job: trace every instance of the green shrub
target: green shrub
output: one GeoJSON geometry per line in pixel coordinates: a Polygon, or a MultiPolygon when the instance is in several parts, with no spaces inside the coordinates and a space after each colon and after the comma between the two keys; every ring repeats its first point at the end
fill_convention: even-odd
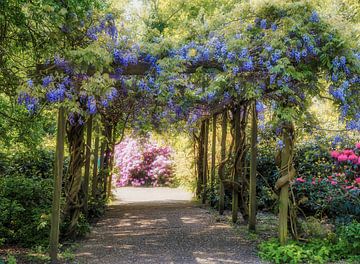
{"type": "Polygon", "coordinates": [[[3,167],[0,173],[0,176],[8,176],[21,175],[30,178],[52,178],[53,174],[54,156],[54,152],[52,151],[40,149],[41,150],[35,150],[31,152],[15,152],[12,154],[7,156],[3,154],[0,154],[0,168],[3,167]]]}
{"type": "Polygon", "coordinates": [[[325,239],[314,239],[307,243],[305,243],[290,241],[287,245],[281,246],[277,239],[273,239],[263,242],[259,245],[259,256],[263,259],[275,263],[324,263],[331,261],[345,260],[350,262],[352,261],[356,262],[360,261],[360,223],[354,222],[346,226],[342,226],[338,228],[337,236],[333,237],[330,235],[325,239]]]}
{"type": "Polygon", "coordinates": [[[354,255],[359,254],[360,256],[360,223],[355,221],[354,220],[351,224],[345,225],[339,228],[338,235],[338,241],[339,251],[344,254],[349,255],[354,255]]]}
{"type": "Polygon", "coordinates": [[[11,177],[4,177],[0,178],[0,238],[3,238],[5,243],[12,244],[16,244],[24,246],[31,246],[37,244],[43,244],[47,243],[49,232],[49,215],[50,213],[53,183],[52,179],[32,179],[22,176],[15,176],[11,177]]]}

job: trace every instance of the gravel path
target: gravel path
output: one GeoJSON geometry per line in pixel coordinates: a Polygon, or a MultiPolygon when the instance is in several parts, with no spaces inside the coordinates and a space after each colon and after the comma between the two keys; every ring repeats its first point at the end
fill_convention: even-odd
{"type": "Polygon", "coordinates": [[[191,194],[180,189],[160,188],[121,188],[116,190],[115,195],[116,199],[103,218],[93,228],[91,233],[81,244],[76,254],[77,260],[81,263],[113,264],[118,263],[214,263],[261,263],[254,252],[254,246],[244,238],[237,234],[228,224],[216,222],[214,217],[207,210],[203,209],[191,202],[191,194]]]}

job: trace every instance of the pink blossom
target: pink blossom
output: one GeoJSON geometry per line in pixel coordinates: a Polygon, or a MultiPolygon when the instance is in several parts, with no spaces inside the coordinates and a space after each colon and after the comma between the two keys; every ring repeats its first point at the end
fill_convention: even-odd
{"type": "Polygon", "coordinates": [[[348,157],[348,156],[344,154],[340,154],[337,158],[339,162],[343,162],[347,161],[348,157]]]}
{"type": "Polygon", "coordinates": [[[335,150],[333,151],[331,151],[331,157],[333,158],[337,158],[340,154],[341,153],[335,150]]]}
{"type": "Polygon", "coordinates": [[[298,182],[303,182],[301,183],[306,182],[306,180],[300,177],[296,178],[297,183],[298,182]]]}
{"type": "Polygon", "coordinates": [[[337,185],[337,182],[332,180],[332,181],[329,182],[333,185],[337,185]]]}
{"type": "Polygon", "coordinates": [[[352,155],[348,156],[348,160],[356,164],[358,161],[359,157],[354,154],[350,154],[352,155]]]}
{"type": "Polygon", "coordinates": [[[358,149],[360,149],[360,142],[359,142],[355,144],[355,147],[358,149]]]}
{"type": "Polygon", "coordinates": [[[355,179],[356,184],[359,184],[360,186],[360,177],[359,177],[355,179]]]}
{"type": "Polygon", "coordinates": [[[353,154],[354,154],[353,150],[349,149],[345,149],[345,151],[344,149],[342,153],[345,155],[349,156],[353,154]]]}

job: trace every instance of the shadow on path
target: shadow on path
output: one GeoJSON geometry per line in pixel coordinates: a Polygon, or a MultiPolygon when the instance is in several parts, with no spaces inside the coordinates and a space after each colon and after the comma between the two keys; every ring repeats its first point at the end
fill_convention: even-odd
{"type": "Polygon", "coordinates": [[[104,263],[108,264],[123,263],[260,263],[254,252],[254,248],[244,239],[237,235],[229,225],[215,222],[213,217],[205,210],[200,208],[190,201],[191,195],[183,193],[177,189],[161,188],[154,189],[142,188],[127,188],[114,193],[119,199],[109,208],[103,219],[94,226],[90,235],[82,243],[76,255],[80,263],[104,263]],[[163,200],[156,200],[152,195],[161,196],[163,200]]]}

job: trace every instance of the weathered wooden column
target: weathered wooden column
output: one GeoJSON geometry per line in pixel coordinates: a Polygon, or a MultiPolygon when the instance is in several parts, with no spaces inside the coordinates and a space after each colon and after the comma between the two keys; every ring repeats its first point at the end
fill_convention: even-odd
{"type": "Polygon", "coordinates": [[[216,132],[216,128],[217,116],[218,115],[214,114],[212,120],[212,136],[211,161],[211,171],[210,186],[210,190],[212,196],[214,193],[215,176],[216,172],[216,132]]]}
{"type": "Polygon", "coordinates": [[[55,160],[54,173],[54,189],[52,205],[51,221],[50,240],[50,257],[52,263],[56,263],[57,259],[59,239],[60,210],[60,206],[62,185],[63,170],[64,156],[65,126],[66,122],[65,117],[65,111],[64,107],[60,107],[58,111],[57,131],[56,146],[55,160]]]}
{"type": "Polygon", "coordinates": [[[219,214],[222,215],[224,211],[224,201],[225,193],[224,187],[225,173],[225,169],[226,149],[227,127],[227,110],[226,110],[222,113],[221,140],[221,159],[218,170],[219,180],[219,214]]]}
{"type": "Polygon", "coordinates": [[[113,129],[111,124],[106,120],[105,119],[104,126],[105,146],[105,151],[104,155],[103,166],[102,175],[104,180],[103,185],[103,192],[106,200],[109,196],[108,189],[109,173],[110,163],[111,149],[112,135],[112,131],[113,129]]]}
{"type": "Polygon", "coordinates": [[[115,155],[114,157],[115,151],[116,133],[116,128],[117,124],[113,124],[112,138],[111,140],[110,151],[111,151],[109,163],[109,177],[107,191],[108,195],[112,194],[111,193],[112,181],[112,175],[115,159],[114,161],[115,155]]]}
{"type": "Polygon", "coordinates": [[[89,186],[90,178],[90,174],[91,154],[92,134],[92,128],[93,118],[91,115],[88,119],[87,124],[87,134],[86,138],[85,157],[85,163],[84,182],[84,211],[86,215],[88,211],[89,186]]]}
{"type": "Polygon", "coordinates": [[[197,184],[196,195],[199,199],[203,191],[203,172],[204,170],[203,165],[204,145],[205,126],[205,122],[203,119],[201,122],[200,129],[200,133],[197,141],[198,145],[197,165],[197,174],[198,172],[197,179],[197,184]]]}
{"type": "Polygon", "coordinates": [[[95,133],[96,135],[94,145],[93,165],[92,186],[92,196],[93,198],[97,197],[98,191],[98,175],[99,177],[98,168],[99,149],[99,130],[98,126],[96,126],[95,133]]]}
{"type": "Polygon", "coordinates": [[[204,150],[203,157],[203,182],[202,199],[202,203],[205,204],[207,199],[207,187],[208,169],[208,145],[209,127],[209,119],[206,119],[205,122],[205,130],[203,146],[204,150]]]}
{"type": "Polygon", "coordinates": [[[103,198],[105,198],[106,194],[103,187],[106,183],[106,178],[103,176],[105,176],[104,169],[104,162],[105,152],[106,144],[105,139],[102,139],[100,150],[100,169],[99,167],[100,184],[101,188],[99,188],[103,198]]]}
{"type": "Polygon", "coordinates": [[[232,223],[236,223],[238,219],[238,213],[239,187],[239,183],[241,171],[239,170],[239,166],[238,161],[239,163],[240,141],[241,136],[240,125],[240,120],[241,110],[240,106],[236,106],[234,113],[233,111],[234,126],[235,148],[235,155],[234,166],[235,166],[233,174],[233,178],[232,205],[232,223]]]}
{"type": "Polygon", "coordinates": [[[251,127],[251,139],[250,168],[250,185],[249,190],[250,188],[249,203],[249,230],[255,231],[256,227],[256,213],[257,209],[256,200],[256,186],[257,164],[257,133],[258,135],[257,119],[256,102],[255,100],[251,107],[252,112],[251,127]]]}

